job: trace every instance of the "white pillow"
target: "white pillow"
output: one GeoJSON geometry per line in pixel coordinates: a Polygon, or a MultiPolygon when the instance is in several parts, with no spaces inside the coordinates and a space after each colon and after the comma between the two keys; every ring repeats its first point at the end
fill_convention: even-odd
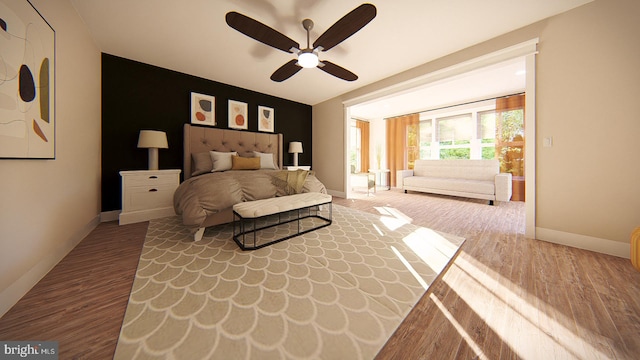
{"type": "Polygon", "coordinates": [[[229,170],[232,168],[232,156],[237,156],[237,152],[222,152],[210,151],[211,158],[212,162],[212,168],[211,172],[215,172],[229,170]]]}
{"type": "Polygon", "coordinates": [[[274,160],[273,154],[269,153],[263,153],[255,151],[253,152],[255,157],[260,157],[260,168],[263,169],[277,169],[279,168],[275,165],[274,160]]]}

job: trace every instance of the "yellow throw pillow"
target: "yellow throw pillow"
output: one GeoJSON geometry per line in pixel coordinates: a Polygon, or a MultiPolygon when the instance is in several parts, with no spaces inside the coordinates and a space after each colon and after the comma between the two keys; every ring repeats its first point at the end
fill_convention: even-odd
{"type": "Polygon", "coordinates": [[[232,156],[232,170],[255,170],[260,169],[260,158],[249,158],[238,156],[232,156]]]}

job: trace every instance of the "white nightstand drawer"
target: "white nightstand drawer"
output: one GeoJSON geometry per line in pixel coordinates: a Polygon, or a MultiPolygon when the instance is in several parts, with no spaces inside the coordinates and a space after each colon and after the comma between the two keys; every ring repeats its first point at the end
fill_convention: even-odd
{"type": "Polygon", "coordinates": [[[126,177],[127,186],[143,186],[152,185],[173,184],[175,183],[176,175],[172,174],[131,174],[126,177]]]}
{"type": "Polygon", "coordinates": [[[128,211],[135,211],[160,208],[173,206],[173,196],[176,186],[169,184],[164,185],[146,186],[134,187],[130,187],[125,191],[124,208],[128,211]]]}

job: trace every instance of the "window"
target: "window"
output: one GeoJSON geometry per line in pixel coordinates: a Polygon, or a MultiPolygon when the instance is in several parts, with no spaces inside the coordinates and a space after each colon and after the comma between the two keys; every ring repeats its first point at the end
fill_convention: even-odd
{"type": "Polygon", "coordinates": [[[523,172],[524,126],[524,95],[516,95],[428,111],[421,113],[418,127],[407,127],[407,142],[415,138],[419,139],[417,157],[412,156],[413,146],[406,147],[406,157],[411,160],[415,158],[424,159],[499,159],[501,163],[501,171],[510,172],[515,176],[523,172]]]}
{"type": "Polygon", "coordinates": [[[436,119],[438,140],[440,150],[439,159],[471,159],[471,141],[473,137],[473,131],[475,127],[472,120],[471,114],[460,115],[436,119]]]}
{"type": "Polygon", "coordinates": [[[478,130],[477,138],[480,139],[481,153],[481,159],[493,159],[496,155],[495,147],[496,131],[496,114],[494,110],[478,112],[477,118],[478,124],[477,126],[478,130]]]}
{"type": "Polygon", "coordinates": [[[419,159],[431,159],[431,148],[433,140],[433,123],[431,119],[420,121],[419,126],[419,140],[420,138],[419,147],[419,159]]]}

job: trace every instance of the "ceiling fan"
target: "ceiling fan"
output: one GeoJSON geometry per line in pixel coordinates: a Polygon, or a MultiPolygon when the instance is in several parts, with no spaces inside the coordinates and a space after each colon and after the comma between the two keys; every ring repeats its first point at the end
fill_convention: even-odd
{"type": "Polygon", "coordinates": [[[366,3],[359,6],[344,16],[329,28],[313,43],[313,48],[309,44],[309,33],[315,23],[309,19],[304,19],[301,24],[307,33],[307,48],[301,49],[299,43],[274,29],[264,24],[237,12],[233,11],[226,14],[226,22],[232,28],[260,42],[286,52],[297,54],[297,58],[286,63],[274,72],[270,77],[272,81],[281,82],[291,77],[303,68],[310,68],[317,67],[329,74],[347,81],[354,81],[359,78],[356,74],[340,66],[325,60],[319,60],[318,55],[320,51],[327,51],[348,38],[369,23],[376,15],[376,9],[374,5],[366,3]]]}

